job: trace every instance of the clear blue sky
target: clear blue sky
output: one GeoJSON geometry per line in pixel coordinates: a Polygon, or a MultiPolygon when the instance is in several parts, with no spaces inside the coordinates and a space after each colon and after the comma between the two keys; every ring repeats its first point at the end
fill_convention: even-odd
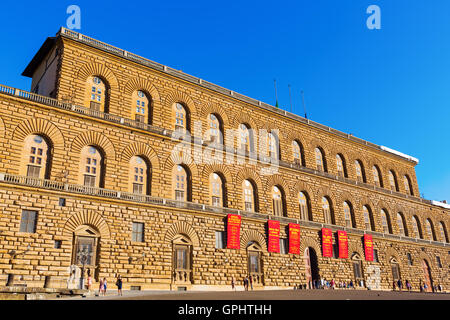
{"type": "Polygon", "coordinates": [[[67,21],[66,8],[74,3],[81,8],[81,32],[90,36],[238,92],[275,105],[273,78],[277,79],[280,106],[289,110],[288,83],[293,87],[294,112],[303,115],[299,91],[304,90],[309,118],[377,144],[384,145],[418,158],[420,162],[416,169],[420,190],[427,199],[450,200],[450,129],[450,0],[367,0],[225,1],[144,1],[75,1],[12,1],[0,11],[0,25],[2,32],[0,83],[29,90],[31,80],[19,76],[47,36],[53,36],[67,21]],[[366,26],[366,7],[376,3],[381,9],[381,30],[369,30],[366,26]]]}

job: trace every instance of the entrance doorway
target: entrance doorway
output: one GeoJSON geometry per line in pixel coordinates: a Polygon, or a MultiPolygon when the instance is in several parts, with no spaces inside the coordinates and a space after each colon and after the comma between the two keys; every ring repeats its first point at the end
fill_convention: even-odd
{"type": "Polygon", "coordinates": [[[72,255],[72,265],[70,278],[74,283],[76,287],[81,287],[86,284],[88,276],[91,276],[95,281],[99,281],[98,276],[98,251],[100,236],[99,232],[93,227],[86,225],[82,225],[75,230],[74,235],[72,255]]]}
{"type": "Polygon", "coordinates": [[[314,249],[308,246],[305,250],[304,255],[305,267],[305,271],[307,286],[310,290],[311,289],[316,287],[316,281],[319,280],[319,274],[318,261],[316,253],[314,249]]]}
{"type": "Polygon", "coordinates": [[[256,286],[263,286],[264,284],[263,274],[262,253],[262,249],[260,245],[255,241],[250,241],[247,246],[247,256],[248,272],[250,279],[251,283],[251,287],[256,286]]]}
{"type": "Polygon", "coordinates": [[[426,286],[428,287],[424,290],[427,292],[432,292],[433,290],[433,283],[431,275],[430,268],[428,262],[424,259],[423,261],[422,259],[422,264],[424,275],[424,284],[428,285],[426,286]]]}

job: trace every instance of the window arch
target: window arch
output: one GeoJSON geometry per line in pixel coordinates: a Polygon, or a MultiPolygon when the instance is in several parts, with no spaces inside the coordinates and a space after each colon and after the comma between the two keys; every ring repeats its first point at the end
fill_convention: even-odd
{"type": "Polygon", "coordinates": [[[192,258],[193,244],[190,238],[183,234],[177,234],[174,238],[172,242],[173,251],[172,256],[172,262],[173,274],[172,279],[173,283],[178,284],[190,284],[192,280],[192,258]]]}
{"type": "Polygon", "coordinates": [[[148,195],[150,194],[151,168],[148,161],[144,158],[140,156],[133,156],[130,160],[129,167],[130,177],[130,191],[136,194],[148,195]]]}
{"type": "Polygon", "coordinates": [[[379,187],[383,187],[383,182],[381,172],[378,166],[376,165],[375,164],[372,168],[374,184],[379,187]]]}
{"type": "Polygon", "coordinates": [[[375,231],[373,219],[373,215],[371,210],[369,206],[365,205],[363,207],[363,212],[365,227],[366,230],[370,230],[375,231]]]}
{"type": "Polygon", "coordinates": [[[388,174],[390,189],[393,191],[398,191],[398,185],[396,175],[394,171],[392,170],[390,170],[388,174]]]}
{"type": "Polygon", "coordinates": [[[322,209],[324,217],[324,222],[327,224],[335,224],[333,213],[332,206],[331,202],[328,197],[322,197],[322,209]]]}
{"type": "Polygon", "coordinates": [[[292,143],[292,149],[293,159],[294,163],[301,166],[305,166],[306,165],[305,163],[304,150],[302,145],[299,141],[295,140],[293,140],[292,143]]]}
{"type": "Polygon", "coordinates": [[[49,171],[51,159],[50,151],[51,149],[49,144],[43,136],[34,134],[26,137],[24,141],[24,146],[23,159],[26,166],[26,176],[33,178],[45,179],[49,177],[49,171]]]}
{"type": "Polygon", "coordinates": [[[315,148],[315,153],[316,167],[318,171],[328,172],[327,171],[326,160],[322,149],[318,147],[315,148]]]}
{"type": "Polygon", "coordinates": [[[210,203],[212,206],[223,207],[225,206],[225,191],[224,180],[220,174],[216,172],[210,174],[209,180],[210,190],[210,197],[211,201],[210,203]]]}
{"type": "Polygon", "coordinates": [[[406,194],[410,195],[414,195],[412,187],[411,181],[408,175],[404,175],[403,178],[404,186],[406,194]]]}
{"type": "Polygon", "coordinates": [[[440,237],[442,242],[449,242],[446,228],[444,222],[440,221],[439,225],[440,237]]]}
{"type": "Polygon", "coordinates": [[[137,90],[133,92],[132,97],[133,104],[132,105],[132,114],[135,121],[145,123],[151,123],[151,100],[147,94],[142,90],[137,90]]]}
{"type": "Polygon", "coordinates": [[[244,180],[242,184],[244,202],[243,205],[244,210],[247,211],[257,212],[258,211],[257,204],[257,196],[255,184],[250,180],[244,180]]]}
{"type": "Polygon", "coordinates": [[[272,202],[273,214],[277,216],[286,216],[285,203],[285,199],[284,190],[279,186],[273,186],[272,191],[272,202]]]}
{"type": "Polygon", "coordinates": [[[389,215],[386,209],[381,209],[380,213],[381,217],[381,221],[383,233],[392,233],[392,230],[389,215]]]}
{"type": "Polygon", "coordinates": [[[347,201],[346,200],[343,204],[344,218],[345,222],[345,226],[349,228],[354,228],[356,227],[355,222],[353,211],[353,209],[351,203],[347,201]]]}
{"type": "Polygon", "coordinates": [[[208,137],[207,139],[211,142],[222,144],[223,144],[223,122],[221,118],[216,114],[212,113],[208,115],[208,120],[207,118],[208,124],[208,137]]]}
{"type": "Polygon", "coordinates": [[[363,164],[361,160],[355,160],[355,172],[357,180],[357,181],[361,182],[366,183],[366,177],[364,168],[363,164]]]}
{"type": "Polygon", "coordinates": [[[432,222],[429,218],[428,218],[425,223],[427,234],[429,240],[433,240],[436,241],[436,237],[432,222]]]}
{"type": "Polygon", "coordinates": [[[336,160],[337,172],[339,176],[343,177],[347,177],[347,173],[345,159],[342,154],[336,154],[336,160]]]}
{"type": "Polygon", "coordinates": [[[300,215],[300,219],[304,221],[312,221],[310,206],[310,202],[308,194],[306,192],[302,191],[303,192],[299,192],[299,203],[300,215]]]}
{"type": "Polygon", "coordinates": [[[172,172],[172,182],[173,198],[178,201],[191,201],[190,186],[191,182],[191,178],[189,170],[183,165],[179,164],[174,166],[172,172]]]}
{"type": "Polygon", "coordinates": [[[399,232],[400,235],[404,236],[408,236],[408,232],[406,222],[402,213],[400,212],[398,212],[397,215],[397,224],[399,232]]]}
{"type": "Polygon", "coordinates": [[[84,186],[93,187],[103,187],[104,183],[104,159],[103,152],[95,146],[89,145],[83,147],[81,151],[80,174],[81,172],[81,182],[84,186]]]}
{"type": "Polygon", "coordinates": [[[105,80],[98,76],[90,76],[87,80],[86,99],[87,103],[87,107],[95,111],[99,111],[107,113],[108,111],[108,105],[107,105],[109,97],[108,96],[108,86],[105,80]]]}
{"type": "Polygon", "coordinates": [[[423,239],[423,237],[421,227],[419,220],[417,216],[413,216],[412,219],[413,230],[415,238],[418,238],[423,239]]]}
{"type": "Polygon", "coordinates": [[[189,127],[190,122],[188,109],[181,103],[177,102],[178,103],[174,103],[173,107],[174,119],[174,126],[175,130],[177,130],[183,132],[191,130],[190,129],[190,125],[189,127]]]}

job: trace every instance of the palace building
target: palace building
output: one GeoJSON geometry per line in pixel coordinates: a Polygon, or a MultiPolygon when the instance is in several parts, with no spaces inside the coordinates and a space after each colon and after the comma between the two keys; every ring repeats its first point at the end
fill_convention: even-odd
{"type": "Polygon", "coordinates": [[[410,282],[416,291],[424,284],[450,289],[450,245],[449,241],[450,205],[421,198],[415,171],[417,159],[314,122],[62,27],[55,37],[48,37],[22,74],[33,79],[29,92],[0,84],[0,286],[25,285],[29,287],[77,288],[90,273],[95,285],[102,277],[113,285],[118,274],[122,275],[125,289],[204,290],[230,290],[232,278],[241,286],[244,277],[251,276],[254,289],[289,288],[311,284],[318,279],[353,282],[357,288],[388,290],[399,279],[410,282]]]}

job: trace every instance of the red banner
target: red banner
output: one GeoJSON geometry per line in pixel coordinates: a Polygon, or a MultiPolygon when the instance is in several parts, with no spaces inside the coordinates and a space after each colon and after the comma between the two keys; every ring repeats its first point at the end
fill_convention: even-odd
{"type": "Polygon", "coordinates": [[[372,235],[366,234],[365,233],[364,237],[365,257],[366,261],[373,261],[374,257],[373,250],[373,242],[372,235]]]}
{"type": "Polygon", "coordinates": [[[280,221],[268,220],[268,252],[275,252],[279,253],[280,251],[279,237],[280,233],[280,221]]]}
{"type": "Polygon", "coordinates": [[[230,214],[228,214],[227,219],[227,248],[230,249],[240,249],[240,235],[241,217],[240,215],[230,214]]]}
{"type": "Polygon", "coordinates": [[[296,254],[300,254],[300,226],[299,224],[289,223],[289,253],[296,254]]]}
{"type": "Polygon", "coordinates": [[[348,238],[347,233],[348,232],[339,230],[337,233],[338,237],[339,257],[340,258],[348,259],[348,238]]]}
{"type": "Polygon", "coordinates": [[[332,257],[333,255],[332,233],[331,229],[326,228],[322,228],[322,245],[323,257],[332,257]]]}

